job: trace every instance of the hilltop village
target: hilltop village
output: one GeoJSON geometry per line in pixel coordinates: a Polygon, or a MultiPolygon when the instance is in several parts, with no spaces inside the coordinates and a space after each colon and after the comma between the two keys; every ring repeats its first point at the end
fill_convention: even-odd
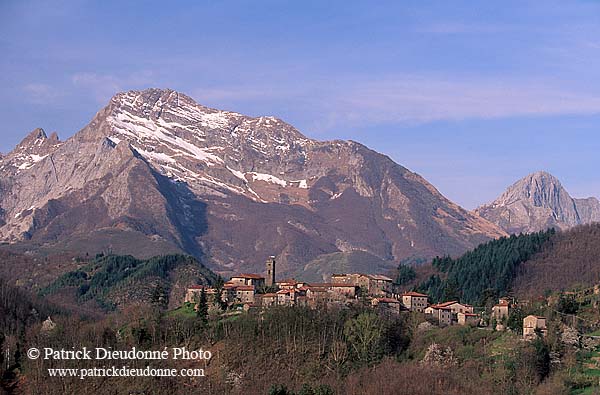
{"type": "MultiPolygon", "coordinates": [[[[384,314],[423,313],[427,322],[443,327],[452,325],[490,326],[499,331],[506,330],[506,324],[511,310],[515,305],[515,301],[509,298],[500,298],[497,304],[492,307],[489,313],[483,310],[476,312],[474,306],[454,300],[430,305],[428,295],[413,291],[400,293],[392,278],[382,275],[356,273],[344,274],[332,274],[330,283],[310,283],[294,279],[276,280],[276,258],[272,256],[266,261],[266,275],[247,273],[234,275],[226,282],[216,287],[209,287],[201,285],[195,285],[188,288],[185,297],[184,303],[194,305],[196,310],[201,299],[210,300],[218,300],[221,307],[234,311],[269,308],[275,306],[303,306],[313,308],[320,306],[334,306],[345,307],[358,303],[367,303],[373,308],[384,314]]],[[[528,340],[535,338],[537,334],[546,335],[546,317],[531,315],[523,318],[523,338],[528,340]]]]}

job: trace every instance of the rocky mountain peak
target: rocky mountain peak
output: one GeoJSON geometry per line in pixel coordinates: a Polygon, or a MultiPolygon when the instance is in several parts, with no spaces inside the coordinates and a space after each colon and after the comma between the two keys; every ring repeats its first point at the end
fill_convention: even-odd
{"type": "Polygon", "coordinates": [[[289,140],[309,140],[297,130],[279,119],[269,116],[249,117],[236,112],[213,109],[199,104],[185,94],[169,89],[150,88],[142,91],[129,91],[116,94],[111,100],[109,106],[111,114],[117,121],[122,121],[131,116],[143,118],[154,123],[156,127],[168,128],[175,134],[185,138],[185,130],[196,133],[196,137],[210,138],[209,134],[219,134],[219,132],[227,132],[232,136],[239,134],[249,138],[265,137],[269,135],[275,139],[282,138],[289,140]]]}
{"type": "Polygon", "coordinates": [[[600,209],[600,204],[596,198],[580,199],[574,199],[563,186],[558,178],[545,171],[538,171],[523,178],[512,185],[499,197],[494,201],[475,210],[481,216],[497,224],[509,233],[530,232],[541,230],[551,227],[565,229],[581,224],[598,221],[600,217],[596,212],[600,209]]]}
{"type": "Polygon", "coordinates": [[[60,142],[60,140],[57,132],[52,132],[50,136],[48,138],[51,142],[56,143],[60,142]]]}
{"type": "Polygon", "coordinates": [[[13,152],[17,151],[28,152],[39,152],[44,150],[44,147],[53,146],[60,143],[60,140],[57,132],[54,132],[48,137],[44,129],[40,128],[36,128],[27,135],[17,146],[13,152]]]}
{"type": "Polygon", "coordinates": [[[25,148],[30,147],[35,145],[39,145],[43,144],[46,139],[48,138],[45,132],[42,128],[36,128],[27,135],[19,144],[16,148],[25,148]]]}
{"type": "Polygon", "coordinates": [[[538,171],[531,174],[525,177],[521,180],[533,186],[543,188],[549,186],[554,186],[558,188],[563,188],[561,183],[559,179],[553,175],[546,171],[538,171]]]}
{"type": "Polygon", "coordinates": [[[49,138],[42,128],[36,128],[27,135],[17,146],[14,150],[2,158],[2,165],[0,170],[5,170],[8,168],[15,168],[18,170],[26,170],[34,166],[34,164],[42,160],[57,148],[61,143],[56,132],[52,133],[49,138]]]}
{"type": "Polygon", "coordinates": [[[545,171],[538,171],[527,176],[518,181],[507,189],[500,199],[500,204],[506,204],[517,198],[524,198],[530,200],[532,204],[538,207],[549,207],[555,209],[561,209],[561,199],[567,198],[568,194],[560,182],[556,177],[545,171]]]}
{"type": "Polygon", "coordinates": [[[259,201],[269,201],[280,195],[271,190],[262,195],[253,184],[257,181],[264,186],[293,185],[306,189],[307,181],[298,175],[308,158],[306,148],[317,143],[307,138],[292,126],[272,116],[250,117],[234,112],[214,109],[201,105],[185,94],[169,89],[152,88],[141,91],[129,91],[116,94],[105,108],[99,112],[91,123],[74,137],[84,145],[106,137],[115,144],[125,141],[160,173],[170,178],[188,183],[193,189],[216,193],[231,192],[240,193],[259,201]]]}
{"type": "Polygon", "coordinates": [[[358,143],[345,141],[319,141],[308,138],[292,126],[275,117],[253,117],[200,105],[187,95],[167,89],[120,92],[80,131],[63,143],[38,133],[30,139],[35,147],[39,138],[46,150],[14,154],[15,165],[6,169],[6,194],[0,194],[0,240],[14,242],[27,239],[37,242],[65,243],[77,239],[73,245],[88,246],[85,251],[97,251],[99,247],[115,250],[120,246],[129,253],[169,249],[207,257],[211,266],[221,272],[262,270],[265,256],[276,254],[283,271],[293,272],[297,267],[325,254],[369,254],[394,267],[400,259],[460,253],[494,237],[505,235],[498,227],[452,203],[421,177],[388,158],[358,143]]]}

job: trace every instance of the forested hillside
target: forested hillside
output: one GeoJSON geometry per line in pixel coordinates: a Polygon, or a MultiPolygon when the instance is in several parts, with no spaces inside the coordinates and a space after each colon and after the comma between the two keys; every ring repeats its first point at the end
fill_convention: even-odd
{"type": "Polygon", "coordinates": [[[530,234],[505,237],[485,243],[456,259],[449,257],[436,257],[432,262],[433,268],[438,270],[439,274],[433,274],[419,286],[420,290],[428,294],[431,301],[435,302],[443,300],[459,299],[464,302],[473,303],[481,301],[485,294],[504,295],[511,290],[513,283],[519,272],[520,265],[532,257],[548,243],[556,233],[553,228],[549,230],[530,234]]]}
{"type": "Polygon", "coordinates": [[[518,275],[516,279],[514,288],[516,293],[523,296],[539,296],[552,291],[566,290],[579,287],[589,287],[600,283],[600,223],[599,224],[585,225],[563,232],[559,232],[553,239],[552,243],[548,244],[542,251],[520,266],[518,275]]]}
{"type": "Polygon", "coordinates": [[[40,292],[41,295],[53,295],[63,293],[68,290],[75,291],[75,296],[79,302],[93,301],[103,308],[109,310],[122,305],[138,302],[156,302],[166,306],[179,304],[188,285],[196,284],[212,284],[217,278],[215,274],[201,264],[193,257],[181,255],[166,255],[143,260],[137,259],[131,256],[99,255],[90,263],[77,270],[66,273],[40,292]]]}

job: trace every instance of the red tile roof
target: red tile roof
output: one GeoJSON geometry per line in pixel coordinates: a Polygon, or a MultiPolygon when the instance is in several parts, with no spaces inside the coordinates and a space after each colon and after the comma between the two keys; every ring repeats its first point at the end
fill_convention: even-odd
{"type": "Polygon", "coordinates": [[[236,278],[253,279],[264,279],[264,277],[260,275],[256,274],[251,274],[243,273],[241,274],[232,276],[231,279],[236,278]]]}
{"type": "Polygon", "coordinates": [[[411,292],[407,292],[401,295],[403,296],[420,297],[427,297],[429,296],[421,293],[420,293],[412,291],[411,292]]]}
{"type": "Polygon", "coordinates": [[[450,302],[445,302],[437,304],[437,306],[443,307],[447,307],[453,305],[453,304],[457,304],[460,302],[456,301],[448,301],[450,302]]]}
{"type": "Polygon", "coordinates": [[[451,308],[447,307],[442,307],[435,305],[430,305],[432,306],[428,306],[432,308],[432,309],[439,310],[451,311],[451,308]]]}

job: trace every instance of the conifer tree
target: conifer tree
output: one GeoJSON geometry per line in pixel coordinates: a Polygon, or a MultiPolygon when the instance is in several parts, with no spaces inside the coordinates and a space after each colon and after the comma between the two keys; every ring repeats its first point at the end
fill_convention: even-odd
{"type": "Polygon", "coordinates": [[[208,320],[208,303],[205,288],[202,288],[200,295],[200,297],[197,310],[197,315],[202,321],[206,323],[208,320]]]}

